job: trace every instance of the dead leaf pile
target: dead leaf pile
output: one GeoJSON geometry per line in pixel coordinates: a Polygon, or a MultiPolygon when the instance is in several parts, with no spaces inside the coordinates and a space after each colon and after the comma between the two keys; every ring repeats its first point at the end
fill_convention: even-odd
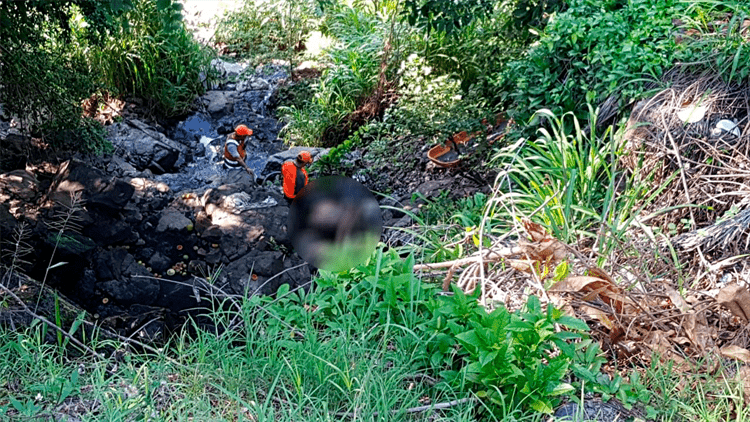
{"type": "MultiPolygon", "coordinates": [[[[665,361],[674,361],[680,370],[694,370],[705,357],[714,355],[750,363],[750,330],[745,329],[750,321],[750,291],[743,287],[732,285],[710,292],[679,290],[671,285],[669,280],[653,280],[637,287],[620,285],[611,275],[599,268],[584,265],[587,260],[567,245],[553,238],[539,225],[525,220],[522,224],[529,238],[519,239],[516,245],[497,244],[461,260],[415,266],[416,270],[450,268],[444,281],[451,282],[457,272],[461,271],[457,285],[468,292],[482,285],[482,300],[486,303],[502,301],[508,308],[516,309],[524,304],[529,294],[534,294],[551,302],[571,315],[586,321],[592,329],[592,336],[599,341],[611,360],[624,364],[634,360],[647,364],[654,355],[665,361]],[[557,266],[567,262],[578,270],[545,290],[544,285],[554,278],[557,266]],[[484,266],[484,277],[476,270],[480,265],[484,266]],[[468,276],[473,283],[464,283],[468,276]]],[[[750,394],[750,369],[747,378],[750,394]]],[[[704,367],[704,372],[716,369],[704,367]]]]}

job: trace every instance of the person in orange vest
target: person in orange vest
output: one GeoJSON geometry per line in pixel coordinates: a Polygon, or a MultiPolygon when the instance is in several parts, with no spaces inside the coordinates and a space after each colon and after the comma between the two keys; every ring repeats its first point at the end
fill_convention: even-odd
{"type": "Polygon", "coordinates": [[[288,201],[292,201],[308,182],[308,175],[304,167],[313,162],[310,152],[306,151],[301,151],[295,159],[286,161],[282,166],[282,182],[284,194],[288,201]]]}
{"type": "Polygon", "coordinates": [[[223,156],[225,169],[236,169],[243,168],[254,178],[252,171],[248,167],[245,161],[247,154],[245,148],[246,141],[254,132],[245,125],[240,125],[235,128],[234,132],[230,133],[227,137],[224,147],[224,151],[223,156]]]}

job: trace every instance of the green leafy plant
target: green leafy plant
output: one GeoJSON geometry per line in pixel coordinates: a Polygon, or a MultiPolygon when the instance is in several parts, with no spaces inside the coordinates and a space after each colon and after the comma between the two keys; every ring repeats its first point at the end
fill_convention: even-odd
{"type": "Polygon", "coordinates": [[[495,77],[495,86],[511,94],[505,100],[513,105],[513,117],[520,121],[526,120],[536,109],[549,108],[556,114],[572,111],[585,110],[581,107],[586,101],[598,103],[615,92],[621,99],[628,100],[643,94],[645,83],[659,77],[678,57],[679,49],[673,37],[673,18],[685,15],[686,3],[675,0],[661,2],[657,5],[645,0],[623,2],[615,0],[596,2],[576,0],[568,2],[567,9],[552,18],[537,43],[531,46],[523,57],[510,63],[495,77]]]}
{"type": "MultiPolygon", "coordinates": [[[[503,190],[511,194],[513,202],[523,215],[530,215],[536,211],[533,217],[549,229],[554,237],[566,243],[573,243],[582,235],[596,237],[589,230],[600,221],[605,208],[614,193],[613,165],[619,137],[615,137],[609,129],[600,137],[594,132],[585,135],[573,113],[567,113],[558,119],[550,110],[541,110],[534,115],[543,118],[550,126],[538,129],[540,136],[533,142],[522,142],[506,147],[496,156],[497,162],[508,164],[510,179],[515,183],[502,186],[503,190]]],[[[595,112],[589,107],[591,122],[596,122],[595,112]]]]}
{"type": "Polygon", "coordinates": [[[523,402],[538,412],[551,413],[560,396],[571,393],[574,387],[562,381],[576,355],[576,345],[571,341],[582,337],[581,332],[589,330],[586,324],[553,308],[551,304],[544,310],[535,296],[530,296],[524,312],[510,313],[503,306],[469,323],[469,330],[457,335],[457,339],[468,353],[468,363],[463,370],[467,381],[477,386],[479,396],[484,397],[500,408],[513,408],[523,402]],[[556,324],[572,331],[556,331],[556,324]]]}
{"type": "Polygon", "coordinates": [[[446,75],[435,74],[425,59],[414,54],[401,63],[399,71],[399,87],[400,97],[397,105],[388,109],[384,116],[382,124],[391,135],[401,134],[420,135],[445,139],[461,131],[474,131],[482,128],[481,120],[489,115],[486,105],[480,97],[466,98],[461,88],[461,81],[446,75]]]}
{"type": "Polygon", "coordinates": [[[460,2],[456,2],[451,0],[406,0],[404,5],[403,16],[411,25],[424,25],[429,31],[439,31],[450,35],[455,33],[470,23],[475,19],[488,16],[491,14],[494,5],[492,0],[468,0],[460,2]]]}

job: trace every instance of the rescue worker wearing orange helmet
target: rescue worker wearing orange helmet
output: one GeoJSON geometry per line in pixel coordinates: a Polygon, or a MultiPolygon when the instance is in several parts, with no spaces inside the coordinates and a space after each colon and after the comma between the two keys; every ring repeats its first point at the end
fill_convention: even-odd
{"type": "Polygon", "coordinates": [[[227,137],[224,147],[224,151],[223,155],[224,163],[223,165],[225,169],[238,169],[243,168],[254,178],[252,171],[248,167],[245,161],[247,154],[245,146],[247,140],[254,132],[245,125],[240,125],[235,128],[234,132],[230,133],[227,137]]]}
{"type": "Polygon", "coordinates": [[[294,160],[289,160],[282,164],[282,182],[284,194],[288,201],[293,200],[306,185],[308,181],[308,175],[304,167],[312,163],[312,158],[309,151],[301,151],[294,160]]]}

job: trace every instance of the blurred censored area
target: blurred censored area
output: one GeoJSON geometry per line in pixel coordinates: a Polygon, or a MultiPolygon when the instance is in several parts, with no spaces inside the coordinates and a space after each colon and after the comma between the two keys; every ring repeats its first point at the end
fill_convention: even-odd
{"type": "Polygon", "coordinates": [[[310,182],[297,196],[290,206],[288,227],[292,244],[296,251],[302,258],[315,267],[334,272],[340,272],[354,267],[363,262],[371,255],[380,239],[383,222],[378,202],[369,190],[355,180],[341,176],[327,176],[310,182]]]}

